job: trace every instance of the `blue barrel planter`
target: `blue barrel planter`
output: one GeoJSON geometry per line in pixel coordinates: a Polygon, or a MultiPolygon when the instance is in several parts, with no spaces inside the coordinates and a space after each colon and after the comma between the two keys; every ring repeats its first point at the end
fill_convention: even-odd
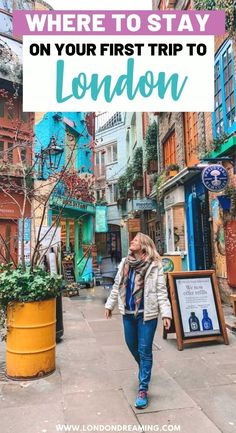
{"type": "Polygon", "coordinates": [[[222,195],[217,197],[219,201],[220,205],[221,206],[223,210],[227,210],[229,211],[231,207],[231,199],[230,197],[226,195],[222,195]]]}

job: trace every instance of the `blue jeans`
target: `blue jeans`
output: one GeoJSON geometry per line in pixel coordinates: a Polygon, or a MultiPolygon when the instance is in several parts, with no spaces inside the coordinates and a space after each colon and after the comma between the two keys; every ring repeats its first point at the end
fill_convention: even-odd
{"type": "Polygon", "coordinates": [[[157,326],[157,319],[154,319],[143,322],[143,313],[139,313],[136,318],[133,314],[129,314],[123,315],[123,319],[125,340],[127,345],[129,349],[139,366],[139,390],[148,390],[149,383],[151,378],[151,372],[153,361],[152,348],[153,340],[157,326]]]}

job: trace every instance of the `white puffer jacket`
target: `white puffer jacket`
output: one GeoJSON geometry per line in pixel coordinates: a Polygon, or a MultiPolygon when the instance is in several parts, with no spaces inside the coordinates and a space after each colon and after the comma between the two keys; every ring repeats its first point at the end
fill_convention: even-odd
{"type": "MultiPolygon", "coordinates": [[[[145,276],[144,283],[144,321],[147,321],[157,317],[160,310],[161,318],[172,318],[171,308],[166,286],[166,282],[161,262],[157,263],[153,262],[148,269],[145,276]]],[[[118,299],[118,306],[121,314],[125,315],[125,307],[121,299],[119,290],[125,259],[122,259],[121,263],[120,263],[113,287],[106,303],[104,307],[113,311],[118,299]]]]}

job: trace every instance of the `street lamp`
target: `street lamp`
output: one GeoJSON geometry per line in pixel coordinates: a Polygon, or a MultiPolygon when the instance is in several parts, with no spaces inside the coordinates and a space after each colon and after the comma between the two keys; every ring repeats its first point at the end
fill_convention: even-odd
{"type": "Polygon", "coordinates": [[[57,142],[54,136],[52,136],[48,145],[45,149],[41,149],[41,152],[36,154],[36,159],[40,160],[39,165],[39,174],[38,178],[41,180],[45,180],[44,175],[44,169],[45,163],[48,170],[58,170],[64,150],[62,147],[57,145],[57,142]]]}
{"type": "Polygon", "coordinates": [[[48,146],[44,151],[45,159],[47,162],[47,168],[49,169],[53,169],[57,170],[59,168],[63,152],[64,151],[62,147],[57,145],[56,139],[53,135],[50,140],[50,142],[48,146]]]}

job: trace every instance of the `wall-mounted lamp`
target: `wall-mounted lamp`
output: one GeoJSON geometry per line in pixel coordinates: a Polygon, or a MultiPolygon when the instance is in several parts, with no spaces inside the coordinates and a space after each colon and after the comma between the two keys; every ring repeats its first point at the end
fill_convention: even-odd
{"type": "Polygon", "coordinates": [[[58,146],[57,142],[54,136],[52,136],[48,145],[45,149],[41,149],[41,152],[36,154],[37,161],[38,159],[39,161],[39,179],[44,180],[44,169],[45,163],[48,170],[58,170],[64,150],[61,146],[58,146]]]}

